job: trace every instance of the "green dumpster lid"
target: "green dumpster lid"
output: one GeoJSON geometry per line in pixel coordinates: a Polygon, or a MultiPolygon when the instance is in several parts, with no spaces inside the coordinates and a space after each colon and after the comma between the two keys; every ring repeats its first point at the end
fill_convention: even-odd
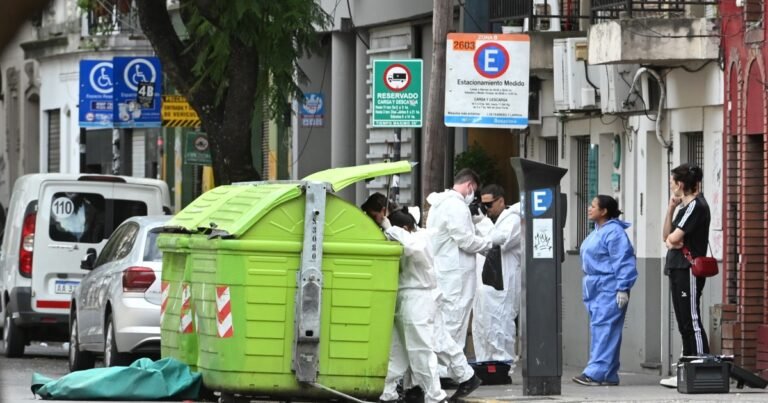
{"type": "Polygon", "coordinates": [[[329,169],[317,172],[306,177],[302,180],[311,181],[327,182],[331,184],[333,191],[337,192],[346,187],[361,180],[382,176],[410,172],[413,164],[408,161],[401,161],[397,162],[372,164],[329,169]]]}
{"type": "Polygon", "coordinates": [[[238,184],[219,186],[203,194],[176,215],[164,228],[169,232],[180,230],[191,232],[206,232],[210,230],[212,234],[224,237],[238,237],[244,233],[276,206],[301,196],[304,182],[308,181],[329,183],[334,191],[338,191],[358,181],[379,176],[410,172],[412,164],[406,161],[391,163],[381,163],[324,170],[308,176],[301,181],[271,183],[267,182],[255,182],[251,184],[238,184]]]}
{"type": "Polygon", "coordinates": [[[239,236],[270,211],[273,207],[300,196],[302,192],[299,182],[291,184],[287,183],[261,184],[257,186],[246,186],[228,185],[216,187],[200,196],[175,216],[165,227],[171,229],[179,227],[191,232],[204,231],[208,229],[214,230],[223,235],[239,236]]]}

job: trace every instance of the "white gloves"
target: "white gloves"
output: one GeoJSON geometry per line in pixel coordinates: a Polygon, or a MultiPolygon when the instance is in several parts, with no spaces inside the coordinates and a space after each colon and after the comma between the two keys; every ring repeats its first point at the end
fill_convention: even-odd
{"type": "Polygon", "coordinates": [[[486,216],[481,213],[476,214],[478,215],[473,215],[472,218],[472,223],[476,225],[480,223],[485,217],[486,216]]]}
{"type": "Polygon", "coordinates": [[[500,231],[492,231],[490,235],[490,238],[493,245],[500,246],[505,242],[507,238],[506,234],[501,233],[500,231]]]}
{"type": "Polygon", "coordinates": [[[383,230],[386,230],[392,227],[392,226],[388,218],[386,217],[384,217],[381,222],[380,225],[383,230]]]}
{"type": "Polygon", "coordinates": [[[628,304],[629,296],[628,292],[624,291],[618,291],[617,294],[616,298],[616,302],[618,306],[619,309],[624,309],[624,307],[628,304]]]}

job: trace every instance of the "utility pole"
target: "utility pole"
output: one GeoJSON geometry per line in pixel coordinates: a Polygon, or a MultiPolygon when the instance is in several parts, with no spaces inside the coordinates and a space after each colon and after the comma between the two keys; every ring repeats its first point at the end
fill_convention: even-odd
{"type": "Polygon", "coordinates": [[[429,87],[428,102],[424,132],[424,152],[422,158],[422,200],[426,200],[426,196],[435,191],[443,190],[445,182],[445,168],[447,129],[443,121],[445,97],[446,36],[453,21],[453,0],[433,0],[433,54],[429,87]]]}

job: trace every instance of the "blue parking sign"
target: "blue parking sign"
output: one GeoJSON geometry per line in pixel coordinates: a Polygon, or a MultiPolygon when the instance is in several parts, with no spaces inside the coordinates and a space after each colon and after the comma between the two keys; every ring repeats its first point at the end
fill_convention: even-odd
{"type": "Polygon", "coordinates": [[[161,94],[162,72],[160,62],[157,57],[115,57],[113,61],[114,65],[114,94],[113,113],[114,127],[121,128],[136,128],[161,127],[161,94]]]}
{"type": "Polygon", "coordinates": [[[81,127],[112,127],[113,105],[113,62],[110,60],[80,60],[79,99],[79,123],[81,127]]]}
{"type": "Polygon", "coordinates": [[[539,189],[530,191],[531,197],[531,207],[532,215],[535,217],[541,216],[548,211],[552,204],[553,198],[553,193],[551,189],[547,188],[539,189]]]}

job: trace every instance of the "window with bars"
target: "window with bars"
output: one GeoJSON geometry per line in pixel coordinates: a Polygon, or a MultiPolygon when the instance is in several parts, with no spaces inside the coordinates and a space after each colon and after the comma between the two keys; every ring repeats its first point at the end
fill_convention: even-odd
{"type": "Polygon", "coordinates": [[[686,153],[687,161],[690,163],[694,163],[703,169],[704,157],[703,132],[689,132],[682,134],[686,144],[684,149],[686,153]]]}
{"type": "Polygon", "coordinates": [[[747,23],[749,28],[757,28],[763,26],[764,2],[763,0],[747,0],[743,2],[744,6],[744,19],[747,23]]]}
{"type": "Polygon", "coordinates": [[[576,182],[576,208],[574,214],[577,218],[576,248],[578,248],[591,230],[590,220],[588,218],[587,210],[593,195],[591,195],[590,164],[585,164],[584,161],[589,161],[590,153],[590,136],[579,136],[575,138],[576,142],[576,152],[577,154],[575,162],[577,175],[576,182]]]}
{"type": "Polygon", "coordinates": [[[681,157],[681,161],[695,164],[704,170],[704,153],[703,132],[685,132],[681,134],[681,150],[684,154],[681,157]]]}
{"type": "Polygon", "coordinates": [[[551,138],[545,138],[543,139],[545,150],[545,163],[550,165],[557,166],[558,164],[558,140],[555,136],[551,138]]]}

